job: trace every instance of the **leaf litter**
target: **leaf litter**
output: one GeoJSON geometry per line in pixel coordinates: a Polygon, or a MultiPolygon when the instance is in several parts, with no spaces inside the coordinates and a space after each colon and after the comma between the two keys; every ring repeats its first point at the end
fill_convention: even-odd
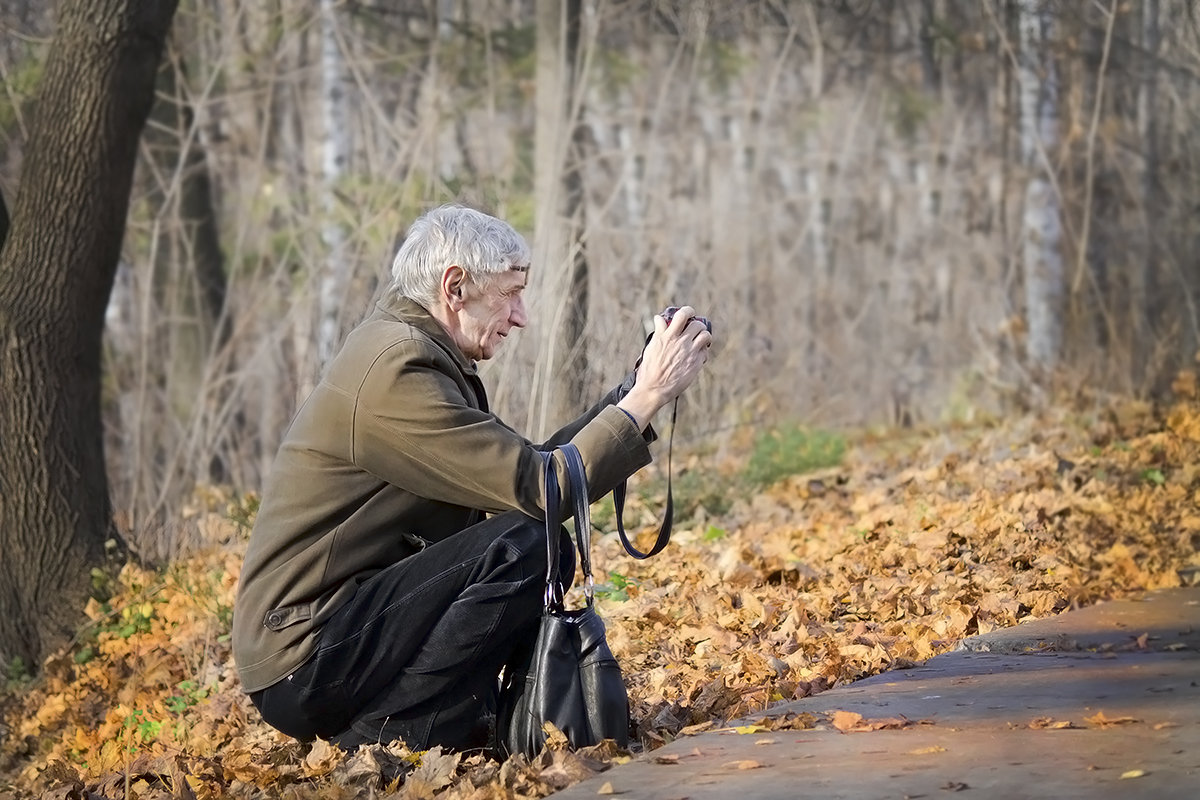
{"type": "MultiPolygon", "coordinates": [[[[681,736],[709,731],[751,734],[825,726],[849,732],[920,724],[903,718],[870,720],[846,711],[766,717],[731,729],[728,722],[752,718],[774,703],[809,696],[881,671],[907,668],[952,648],[964,637],[1145,590],[1173,586],[1200,568],[1200,408],[1193,381],[1177,381],[1178,400],[1165,408],[1126,400],[1057,409],[980,428],[862,437],[839,468],[788,479],[734,502],[726,513],[679,520],[670,551],[647,562],[631,562],[614,536],[597,537],[597,579],[623,588],[598,601],[629,688],[637,750],[648,752],[681,736]]],[[[85,611],[91,622],[70,647],[48,658],[34,683],[13,683],[0,696],[0,798],[344,798],[361,797],[481,800],[543,797],[630,759],[610,742],[573,752],[559,733],[539,756],[497,762],[481,753],[411,752],[400,742],[345,752],[327,742],[299,743],[265,726],[239,686],[227,636],[245,539],[235,522],[243,500],[212,491],[198,513],[228,544],[156,572],[129,564],[115,577],[106,602],[91,601],[85,611]]],[[[629,517],[646,519],[640,538],[653,537],[655,498],[630,504],[629,517]]],[[[1136,722],[1098,713],[1084,722],[1102,729],[1136,722]]],[[[1072,723],[1044,718],[1029,727],[1059,729],[1072,723]]],[[[1171,648],[1147,638],[1134,641],[1131,648],[1171,648]]],[[[727,767],[758,768],[757,761],[727,767]]]]}

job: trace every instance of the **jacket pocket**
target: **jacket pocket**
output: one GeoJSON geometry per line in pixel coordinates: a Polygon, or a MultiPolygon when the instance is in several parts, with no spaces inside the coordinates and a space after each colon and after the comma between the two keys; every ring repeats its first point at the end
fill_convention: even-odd
{"type": "Polygon", "coordinates": [[[273,632],[277,632],[293,625],[310,620],[312,616],[312,608],[311,604],[306,603],[272,609],[265,615],[263,623],[265,627],[273,632]]]}

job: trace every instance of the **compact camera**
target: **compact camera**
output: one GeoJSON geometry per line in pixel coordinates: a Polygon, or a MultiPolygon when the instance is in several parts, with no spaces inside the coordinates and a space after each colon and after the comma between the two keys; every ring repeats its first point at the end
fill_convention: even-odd
{"type": "MultiPolygon", "coordinates": [[[[678,309],[678,307],[667,307],[662,313],[661,315],[669,325],[678,309]]],[[[693,319],[702,323],[711,335],[713,329],[710,321],[706,318],[699,316],[694,316],[693,319]]]]}

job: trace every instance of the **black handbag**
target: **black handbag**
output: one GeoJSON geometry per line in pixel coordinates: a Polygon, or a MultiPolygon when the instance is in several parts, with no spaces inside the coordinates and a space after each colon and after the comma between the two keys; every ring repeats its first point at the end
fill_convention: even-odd
{"type": "Polygon", "coordinates": [[[604,624],[594,608],[593,581],[590,557],[590,512],[584,465],[577,449],[571,444],[562,445],[573,498],[577,548],[584,578],[585,606],[576,610],[564,608],[564,583],[559,573],[560,508],[561,496],[552,457],[545,453],[546,524],[548,564],[544,610],[532,648],[518,655],[505,668],[497,717],[497,744],[508,754],[522,753],[531,758],[540,752],[548,738],[543,724],[549,722],[565,734],[572,748],[580,748],[613,738],[620,747],[628,747],[629,719],[628,696],[618,664],[607,644],[604,624]]]}

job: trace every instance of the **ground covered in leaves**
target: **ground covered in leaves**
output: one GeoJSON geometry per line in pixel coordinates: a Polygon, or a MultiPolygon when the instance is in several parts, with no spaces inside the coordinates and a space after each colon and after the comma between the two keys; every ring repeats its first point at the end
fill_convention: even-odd
{"type": "MultiPolygon", "coordinates": [[[[792,477],[736,500],[719,516],[702,510],[680,522],[667,552],[640,563],[625,557],[614,536],[598,537],[600,608],[628,683],[640,750],[750,716],[772,704],[931,658],[966,636],[1106,599],[1192,580],[1200,566],[1200,405],[1193,376],[1176,381],[1177,399],[1159,407],[1128,401],[1093,401],[977,428],[856,438],[838,467],[792,477]]],[[[478,754],[409,751],[400,743],[346,754],[323,742],[304,746],[266,728],[241,692],[231,658],[228,633],[245,532],[246,508],[242,502],[200,512],[200,522],[228,543],[160,572],[127,565],[108,589],[109,600],[88,605],[89,624],[70,648],[47,660],[37,681],[10,681],[0,702],[0,798],[67,797],[296,797],[499,798],[542,797],[636,755],[603,746],[573,754],[555,742],[540,758],[499,763],[478,754]]],[[[652,537],[655,497],[627,516],[644,518],[643,537],[652,537]]],[[[733,470],[712,457],[690,459],[683,470],[733,470]]],[[[839,725],[837,719],[780,721],[779,725],[839,725]]]]}

